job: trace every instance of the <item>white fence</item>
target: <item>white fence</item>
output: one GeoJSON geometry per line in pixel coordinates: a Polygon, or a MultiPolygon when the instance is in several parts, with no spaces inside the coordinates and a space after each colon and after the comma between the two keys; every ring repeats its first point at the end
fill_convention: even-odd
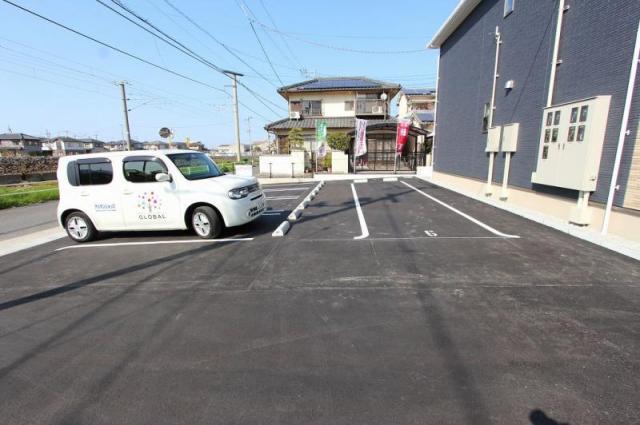
{"type": "Polygon", "coordinates": [[[261,176],[270,177],[301,177],[304,175],[305,153],[304,151],[295,151],[288,155],[263,155],[259,157],[259,171],[261,176]]]}

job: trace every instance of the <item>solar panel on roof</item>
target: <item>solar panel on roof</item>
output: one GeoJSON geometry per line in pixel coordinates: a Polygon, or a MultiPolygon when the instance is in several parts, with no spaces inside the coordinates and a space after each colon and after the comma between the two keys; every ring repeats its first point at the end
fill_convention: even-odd
{"type": "Polygon", "coordinates": [[[296,87],[297,90],[327,89],[350,88],[367,88],[380,87],[381,85],[372,81],[364,79],[329,79],[327,80],[318,80],[296,87]]]}

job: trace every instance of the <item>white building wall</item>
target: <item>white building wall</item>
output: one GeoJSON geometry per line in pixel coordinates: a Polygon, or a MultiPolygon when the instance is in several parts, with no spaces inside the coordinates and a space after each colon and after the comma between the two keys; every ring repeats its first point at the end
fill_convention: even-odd
{"type": "Polygon", "coordinates": [[[295,94],[290,97],[289,101],[308,100],[322,100],[322,114],[326,117],[351,117],[355,116],[355,101],[356,99],[355,92],[337,92],[335,93],[327,93],[323,94],[317,93],[307,93],[295,94]],[[345,111],[345,101],[354,101],[354,108],[350,111],[345,111]]]}

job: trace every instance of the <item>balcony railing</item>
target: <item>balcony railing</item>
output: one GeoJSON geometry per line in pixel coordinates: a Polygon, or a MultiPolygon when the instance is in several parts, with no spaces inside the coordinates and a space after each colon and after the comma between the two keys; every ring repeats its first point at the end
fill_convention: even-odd
{"type": "Polygon", "coordinates": [[[356,115],[385,115],[386,109],[385,101],[376,99],[356,100],[356,115]]]}

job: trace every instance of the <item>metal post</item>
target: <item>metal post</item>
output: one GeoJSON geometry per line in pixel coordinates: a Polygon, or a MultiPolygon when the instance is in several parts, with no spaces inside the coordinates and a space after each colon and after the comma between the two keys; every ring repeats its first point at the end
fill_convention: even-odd
{"type": "Polygon", "coordinates": [[[127,150],[131,151],[131,140],[128,113],[127,101],[125,89],[125,82],[121,81],[119,84],[121,89],[122,100],[123,104],[124,122],[126,134],[127,150]]]}
{"type": "Polygon", "coordinates": [[[269,178],[272,178],[272,163],[269,163],[269,178]]]}
{"type": "Polygon", "coordinates": [[[233,97],[233,107],[235,126],[236,145],[237,151],[237,162],[239,163],[241,159],[241,148],[240,137],[239,114],[238,102],[237,89],[237,77],[244,75],[233,71],[225,70],[224,73],[232,79],[233,97]]]}
{"type": "Polygon", "coordinates": [[[291,175],[292,178],[294,178],[294,164],[296,164],[292,162],[291,165],[292,165],[291,170],[292,170],[291,175]]]}

